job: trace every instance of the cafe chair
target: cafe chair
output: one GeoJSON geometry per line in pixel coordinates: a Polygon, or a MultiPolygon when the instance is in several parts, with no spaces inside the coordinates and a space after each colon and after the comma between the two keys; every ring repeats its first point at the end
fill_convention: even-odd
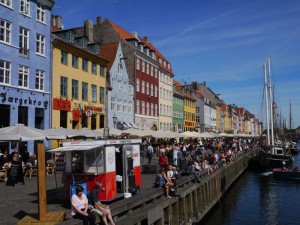
{"type": "Polygon", "coordinates": [[[52,174],[52,176],[55,172],[55,164],[53,160],[47,160],[47,162],[46,171],[47,175],[52,174]]]}
{"type": "Polygon", "coordinates": [[[33,167],[31,163],[26,163],[25,168],[25,172],[24,176],[29,176],[31,178],[33,176],[37,176],[37,171],[38,171],[36,167],[33,167]]]}

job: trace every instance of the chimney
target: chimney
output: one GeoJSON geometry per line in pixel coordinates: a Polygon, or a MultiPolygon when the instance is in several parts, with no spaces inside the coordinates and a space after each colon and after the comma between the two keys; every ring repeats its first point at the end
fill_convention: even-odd
{"type": "Polygon", "coordinates": [[[144,36],[143,40],[144,39],[148,44],[149,40],[149,37],[148,36],[144,36]]]}
{"type": "Polygon", "coordinates": [[[58,29],[59,30],[63,29],[62,18],[61,16],[57,15],[55,16],[54,14],[52,17],[52,26],[58,29]]]}
{"type": "Polygon", "coordinates": [[[203,81],[203,86],[206,86],[206,81],[203,81]]]}
{"type": "Polygon", "coordinates": [[[98,23],[99,25],[102,24],[102,16],[101,18],[100,16],[96,18],[97,25],[98,23]]]}
{"type": "Polygon", "coordinates": [[[86,20],[84,23],[84,34],[88,39],[89,42],[92,42],[93,40],[93,22],[90,20],[86,20]]]}
{"type": "Polygon", "coordinates": [[[138,35],[137,32],[133,32],[132,35],[137,39],[138,39],[138,35]]]}
{"type": "Polygon", "coordinates": [[[197,82],[192,82],[192,86],[193,90],[198,90],[197,86],[197,82]]]}

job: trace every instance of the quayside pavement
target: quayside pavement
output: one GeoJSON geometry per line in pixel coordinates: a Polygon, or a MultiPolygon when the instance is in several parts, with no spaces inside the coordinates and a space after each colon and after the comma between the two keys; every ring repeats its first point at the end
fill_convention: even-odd
{"type": "MultiPolygon", "coordinates": [[[[31,177],[33,178],[25,177],[25,185],[18,183],[13,187],[11,186],[6,186],[4,181],[0,181],[0,224],[7,225],[14,225],[22,219],[25,215],[38,213],[38,203],[37,180],[37,176],[31,177]]],[[[61,210],[66,212],[66,220],[71,219],[70,212],[71,214],[70,205],[67,199],[66,201],[64,188],[62,180],[63,177],[62,174],[58,174],[54,175],[46,175],[47,187],[47,212],[61,211],[61,210]]],[[[152,188],[155,178],[156,174],[142,174],[142,185],[141,192],[144,192],[152,188]]],[[[154,157],[152,164],[154,165],[158,165],[158,159],[154,157]]],[[[147,163],[145,159],[141,159],[141,163],[147,163]]]]}

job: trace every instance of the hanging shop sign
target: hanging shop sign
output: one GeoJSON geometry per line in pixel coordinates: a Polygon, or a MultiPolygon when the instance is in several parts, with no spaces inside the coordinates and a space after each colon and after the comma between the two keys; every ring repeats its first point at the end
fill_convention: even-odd
{"type": "Polygon", "coordinates": [[[85,112],[87,117],[91,117],[93,113],[92,112],[91,110],[86,110],[86,112],[85,112]]]}
{"type": "Polygon", "coordinates": [[[71,107],[71,102],[67,100],[57,99],[58,98],[53,98],[53,109],[56,110],[66,111],[70,111],[71,107]]]}
{"type": "Polygon", "coordinates": [[[102,112],[102,107],[91,106],[89,105],[84,105],[84,110],[87,110],[85,111],[90,110],[96,112],[102,112]]]}

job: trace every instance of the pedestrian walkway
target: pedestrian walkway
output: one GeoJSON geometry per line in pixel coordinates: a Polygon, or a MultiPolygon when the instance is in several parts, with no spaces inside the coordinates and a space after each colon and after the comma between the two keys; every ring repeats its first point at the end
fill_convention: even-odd
{"type": "MultiPolygon", "coordinates": [[[[33,178],[25,177],[25,185],[18,183],[14,187],[5,185],[6,182],[0,181],[0,224],[7,225],[14,225],[26,215],[29,214],[34,214],[38,213],[38,208],[37,177],[34,176],[33,178]]],[[[63,177],[62,174],[57,174],[55,175],[50,175],[46,176],[47,188],[47,211],[50,212],[58,211],[62,210],[66,212],[66,219],[70,219],[71,217],[70,203],[65,199],[65,192],[64,186],[62,181],[63,177]]],[[[156,174],[142,174],[142,185],[141,192],[147,191],[147,190],[152,188],[156,174]]],[[[158,165],[158,160],[155,156],[152,163],[154,165],[158,165]]],[[[141,164],[147,163],[146,159],[141,159],[141,164]]]]}

